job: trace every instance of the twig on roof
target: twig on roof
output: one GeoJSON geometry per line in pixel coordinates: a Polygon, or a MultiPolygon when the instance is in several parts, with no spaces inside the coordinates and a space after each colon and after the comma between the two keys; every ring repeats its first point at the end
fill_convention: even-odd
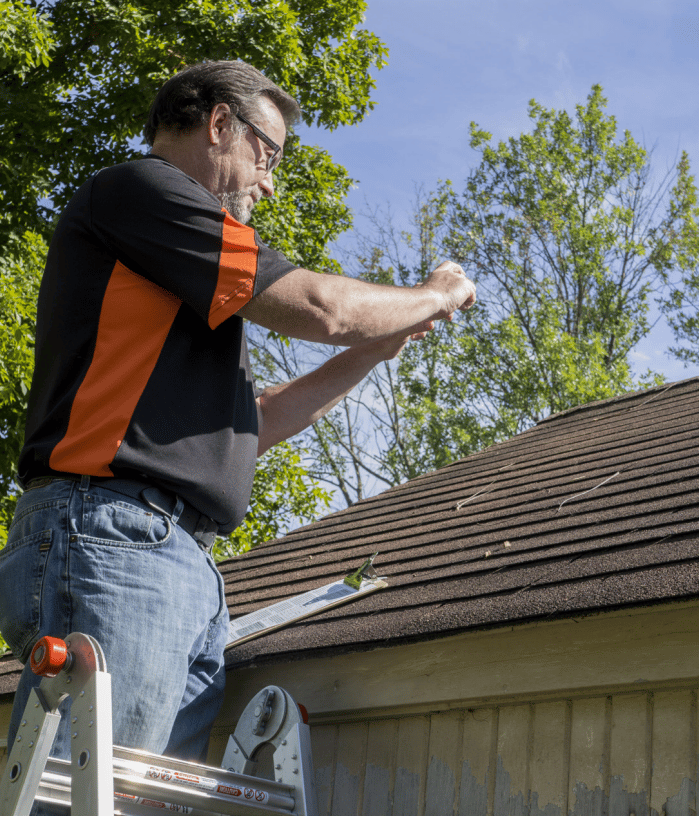
{"type": "MultiPolygon", "coordinates": [[[[497,482],[497,478],[483,489],[477,492],[468,498],[460,501],[456,504],[455,509],[458,510],[474,499],[490,491],[490,490],[497,482]]],[[[499,472],[512,468],[518,465],[518,461],[516,461],[499,468],[498,471],[499,472]]]]}
{"type": "Polygon", "coordinates": [[[479,496],[480,496],[486,493],[496,484],[497,480],[492,482],[485,488],[479,491],[468,498],[457,503],[455,509],[458,510],[462,508],[463,506],[479,496]]]}
{"type": "Polygon", "coordinates": [[[558,513],[564,504],[574,499],[585,495],[599,488],[620,474],[621,471],[617,471],[616,473],[608,477],[599,484],[594,487],[587,490],[583,492],[570,497],[566,499],[560,503],[556,512],[558,513]]]}
{"type": "Polygon", "coordinates": [[[678,383],[673,382],[661,391],[656,393],[639,403],[635,405],[629,406],[629,410],[634,410],[642,406],[656,398],[664,394],[678,383]]]}

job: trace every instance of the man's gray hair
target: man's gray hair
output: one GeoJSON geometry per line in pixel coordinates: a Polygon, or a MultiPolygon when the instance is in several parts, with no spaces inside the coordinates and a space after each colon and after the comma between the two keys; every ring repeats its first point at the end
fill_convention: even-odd
{"type": "Polygon", "coordinates": [[[222,102],[229,104],[234,112],[254,120],[260,97],[265,95],[277,106],[288,128],[300,119],[300,108],[295,99],[252,66],[241,61],[214,61],[201,63],[185,68],[169,79],[161,88],[152,104],[144,131],[145,140],[151,147],[160,128],[185,132],[205,124],[213,107],[222,102]]]}

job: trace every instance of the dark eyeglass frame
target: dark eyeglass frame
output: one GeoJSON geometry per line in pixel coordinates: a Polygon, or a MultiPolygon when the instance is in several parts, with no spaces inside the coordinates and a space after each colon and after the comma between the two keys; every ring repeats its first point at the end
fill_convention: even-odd
{"type": "Polygon", "coordinates": [[[249,127],[258,138],[273,150],[273,154],[267,157],[266,171],[269,173],[274,171],[278,166],[282,157],[282,148],[272,140],[259,128],[246,118],[237,112],[236,117],[249,127]]]}

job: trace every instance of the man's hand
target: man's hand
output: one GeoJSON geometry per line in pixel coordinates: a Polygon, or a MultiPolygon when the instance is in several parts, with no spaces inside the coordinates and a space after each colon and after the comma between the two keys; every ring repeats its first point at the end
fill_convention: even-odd
{"type": "Polygon", "coordinates": [[[446,261],[432,271],[425,281],[418,285],[438,292],[444,297],[444,313],[435,317],[451,320],[454,312],[458,310],[465,311],[476,303],[476,291],[475,284],[466,277],[461,266],[451,261],[446,261]]]}
{"type": "Polygon", "coordinates": [[[300,432],[317,420],[333,407],[380,362],[394,359],[410,340],[423,340],[434,328],[436,319],[442,318],[451,320],[455,309],[467,310],[475,303],[475,286],[464,274],[460,266],[451,262],[445,262],[432,272],[428,278],[416,286],[439,293],[445,305],[442,312],[417,324],[389,335],[354,345],[327,361],[319,368],[291,382],[269,387],[258,397],[259,421],[258,456],[278,442],[300,432]]]}
{"type": "Polygon", "coordinates": [[[352,348],[348,354],[357,358],[364,358],[371,368],[383,361],[395,359],[409,341],[423,339],[429,331],[425,330],[417,334],[406,336],[404,332],[395,335],[390,337],[377,340],[352,348]]]}

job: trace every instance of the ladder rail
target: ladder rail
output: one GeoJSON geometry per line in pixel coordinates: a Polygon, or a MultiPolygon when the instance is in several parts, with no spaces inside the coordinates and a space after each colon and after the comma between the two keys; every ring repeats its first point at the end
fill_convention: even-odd
{"type": "MultiPolygon", "coordinates": [[[[149,800],[170,812],[177,812],[178,807],[184,808],[180,812],[210,814],[219,814],[223,816],[249,816],[253,814],[265,814],[287,816],[294,813],[295,802],[288,790],[286,796],[273,792],[269,795],[269,780],[257,780],[232,774],[228,780],[218,768],[217,781],[224,792],[218,789],[204,789],[155,778],[142,777],[134,774],[134,765],[124,768],[115,761],[114,774],[115,810],[129,811],[129,797],[149,800]],[[264,792],[264,799],[256,798],[264,792]],[[246,792],[250,792],[250,798],[246,798],[246,792]],[[255,789],[249,786],[255,783],[255,789]]],[[[71,770],[69,761],[52,759],[47,765],[37,796],[37,801],[54,804],[71,805],[71,770]]],[[[144,764],[140,767],[146,773],[155,766],[144,764]]],[[[197,766],[200,776],[202,772],[202,766],[197,766]]]]}
{"type": "MultiPolygon", "coordinates": [[[[113,816],[113,782],[109,766],[112,743],[111,677],[107,672],[103,653],[95,639],[79,633],[69,635],[63,647],[62,664],[67,670],[47,664],[47,672],[39,686],[31,691],[0,786],[0,812],[9,816],[29,816],[61,718],[58,708],[66,697],[71,697],[71,748],[74,803],[71,812],[72,816],[113,816]]],[[[47,657],[47,648],[41,640],[32,654],[32,666],[37,652],[47,657]]]]}

